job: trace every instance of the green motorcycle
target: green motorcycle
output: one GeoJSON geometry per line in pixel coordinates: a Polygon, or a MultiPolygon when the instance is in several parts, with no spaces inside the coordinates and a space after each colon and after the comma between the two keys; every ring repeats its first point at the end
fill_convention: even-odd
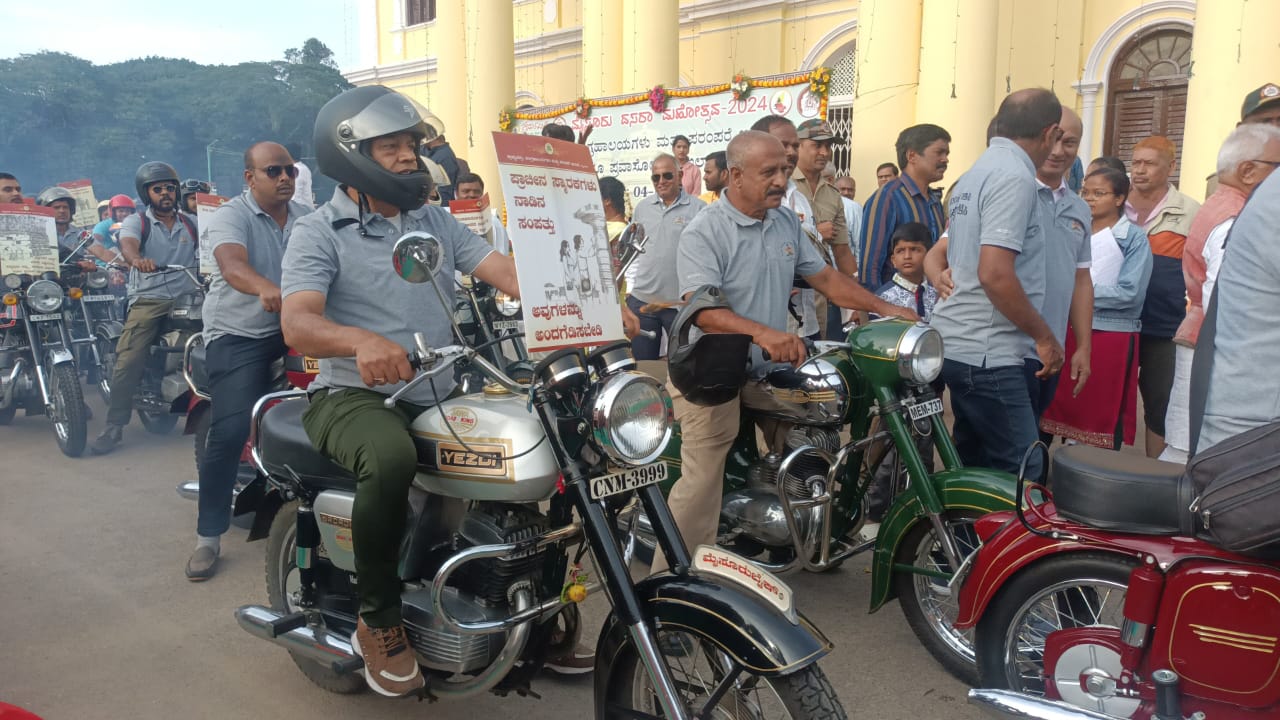
{"type": "MultiPolygon", "coordinates": [[[[971,632],[954,630],[958,591],[949,581],[978,547],[972,521],[987,513],[1014,508],[1016,478],[1004,472],[963,466],[942,417],[943,405],[931,386],[942,368],[943,350],[941,335],[926,325],[885,318],[852,330],[845,342],[814,342],[812,357],[798,368],[783,367],[743,386],[741,427],[726,464],[718,543],[773,571],[799,569],[824,573],[856,554],[873,551],[871,613],[897,596],[911,628],[929,651],[956,677],[974,684],[977,679],[971,632]],[[865,539],[867,497],[877,474],[888,477],[893,494],[877,533],[865,539]],[[792,425],[782,451],[760,453],[755,419],[782,420],[792,425]],[[931,473],[932,459],[924,457],[916,444],[921,438],[931,438],[944,468],[931,473]]],[[[653,541],[644,513],[634,510],[619,517],[628,528],[627,549],[641,564],[652,558],[653,541]]],[[[664,492],[681,476],[679,426],[662,455],[669,469],[664,492]]]]}

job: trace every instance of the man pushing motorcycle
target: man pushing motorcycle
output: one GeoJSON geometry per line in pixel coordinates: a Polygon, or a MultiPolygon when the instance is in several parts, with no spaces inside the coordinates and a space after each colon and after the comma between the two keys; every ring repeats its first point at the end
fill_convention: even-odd
{"type": "Polygon", "coordinates": [[[354,473],[358,479],[352,520],[353,548],[359,579],[360,618],[351,644],[364,660],[367,683],[378,693],[390,696],[412,694],[425,682],[407,642],[401,616],[401,589],[397,561],[418,455],[407,427],[416,416],[448,397],[455,387],[449,375],[421,385],[391,409],[383,401],[416,374],[406,356],[419,331],[433,347],[453,344],[449,307],[442,306],[431,285],[400,282],[388,258],[393,244],[404,232],[425,231],[440,239],[444,257],[437,279],[448,288],[456,270],[475,276],[511,296],[520,296],[514,262],[457,222],[442,208],[425,204],[433,186],[420,157],[424,143],[438,136],[439,120],[407,98],[380,85],[351,89],[328,102],[318,113],[313,136],[319,171],[340,183],[331,200],[296,222],[283,260],[281,324],[287,344],[320,361],[319,375],[309,388],[311,402],[302,423],[317,449],[354,473]]]}
{"type": "MultiPolygon", "coordinates": [[[[918,321],[913,311],[890,305],[826,263],[802,230],[797,215],[780,206],[789,181],[785,151],[780,141],[766,132],[748,131],[735,136],[725,152],[730,177],[721,198],[697,215],[684,231],[679,248],[678,267],[680,294],[687,300],[673,326],[673,348],[669,361],[674,409],[682,429],[682,474],[670,493],[669,504],[687,546],[715,545],[726,457],[739,430],[739,389],[748,376],[763,377],[773,363],[801,364],[808,354],[802,338],[786,332],[787,305],[795,277],[799,275],[813,288],[841,307],[918,321]],[[752,343],[749,372],[744,373],[744,353],[752,343]],[[690,342],[690,331],[694,325],[705,334],[690,342]]],[[[762,427],[771,446],[785,436],[785,427],[762,427]]],[[[658,554],[654,561],[654,572],[668,568],[667,559],[658,554]]]]}

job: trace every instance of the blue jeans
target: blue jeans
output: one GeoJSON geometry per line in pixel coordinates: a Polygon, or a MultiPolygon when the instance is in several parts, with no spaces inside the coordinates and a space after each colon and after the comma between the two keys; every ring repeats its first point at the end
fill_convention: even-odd
{"type": "Polygon", "coordinates": [[[197,534],[204,537],[216,537],[226,532],[230,525],[232,496],[242,451],[249,434],[252,408],[259,398],[270,391],[272,380],[271,364],[286,354],[287,348],[280,334],[257,339],[224,334],[209,344],[206,353],[211,401],[211,422],[203,460],[198,470],[200,483],[197,534]]]}
{"type": "Polygon", "coordinates": [[[842,309],[838,306],[828,300],[826,324],[826,336],[828,340],[842,342],[846,341],[846,337],[843,332],[842,313],[842,309]]]}
{"type": "MultiPolygon", "coordinates": [[[[660,310],[655,313],[641,313],[640,309],[647,303],[629,294],[626,299],[627,306],[639,319],[641,330],[655,332],[653,340],[640,334],[632,339],[633,356],[637,360],[656,360],[660,358],[661,344],[661,337],[664,332],[670,335],[671,328],[678,311],[673,308],[660,310]]],[[[670,337],[668,342],[675,342],[670,337]]]]}
{"type": "MultiPolygon", "coordinates": [[[[1026,451],[1039,437],[1037,417],[1029,389],[1028,376],[1039,382],[1023,365],[988,368],[969,365],[953,360],[945,360],[940,376],[949,389],[954,416],[953,437],[962,462],[967,465],[992,468],[1016,474],[1026,451]]],[[[1043,457],[1037,453],[1028,461],[1027,478],[1039,482],[1043,472],[1043,457]]]]}

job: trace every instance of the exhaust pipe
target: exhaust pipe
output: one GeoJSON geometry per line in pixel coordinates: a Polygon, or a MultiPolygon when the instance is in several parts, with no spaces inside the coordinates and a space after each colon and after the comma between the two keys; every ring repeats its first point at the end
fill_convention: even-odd
{"type": "Polygon", "coordinates": [[[982,689],[971,689],[968,694],[969,704],[979,707],[992,717],[1014,720],[1028,719],[1037,720],[1115,720],[1110,716],[1101,714],[1063,703],[1004,690],[982,689]]]}
{"type": "Polygon", "coordinates": [[[242,628],[256,637],[269,641],[318,664],[328,667],[336,674],[344,674],[356,671],[363,667],[363,662],[354,652],[348,639],[324,630],[303,625],[277,634],[276,625],[287,616],[277,611],[256,605],[247,605],[239,608],[235,614],[237,621],[242,628]]]}
{"type": "Polygon", "coordinates": [[[0,410],[11,406],[15,399],[15,392],[16,384],[24,368],[24,358],[17,358],[15,363],[8,377],[0,388],[3,392],[0,396],[0,410]]]}

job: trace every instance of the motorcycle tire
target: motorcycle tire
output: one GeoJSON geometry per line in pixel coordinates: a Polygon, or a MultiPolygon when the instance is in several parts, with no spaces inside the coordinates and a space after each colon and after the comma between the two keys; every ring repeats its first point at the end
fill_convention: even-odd
{"type": "Polygon", "coordinates": [[[49,378],[51,400],[53,407],[53,421],[57,443],[63,454],[69,457],[80,457],[85,450],[88,434],[85,402],[77,370],[73,364],[65,363],[54,366],[49,378]]]}
{"type": "Polygon", "coordinates": [[[172,413],[158,413],[143,411],[138,411],[138,415],[141,423],[148,433],[159,435],[165,435],[170,433],[174,428],[179,420],[179,415],[172,413]]]}
{"type": "Polygon", "coordinates": [[[5,426],[11,424],[13,419],[15,416],[17,408],[16,403],[7,408],[0,409],[0,426],[5,426]]]}
{"type": "MultiPolygon", "coordinates": [[[[951,675],[969,686],[977,686],[978,674],[973,647],[973,632],[956,630],[952,624],[958,616],[958,589],[947,586],[942,580],[926,575],[898,570],[893,577],[894,589],[907,622],[920,642],[951,675]]],[[[954,571],[943,554],[934,529],[928,518],[923,517],[907,532],[898,548],[897,563],[950,573],[954,571]]],[[[943,522],[955,532],[961,554],[966,555],[977,547],[978,541],[973,531],[973,523],[983,513],[966,510],[953,510],[945,513],[943,522]]]]}
{"type": "Polygon", "coordinates": [[[1073,552],[1053,556],[1019,572],[994,597],[978,623],[975,633],[975,648],[982,687],[1013,690],[1034,695],[1044,695],[1043,639],[1051,632],[1066,627],[1097,626],[1118,626],[1123,619],[1123,604],[1130,573],[1137,563],[1133,559],[1117,555],[1073,552]],[[1048,603],[1052,609],[1048,612],[1034,612],[1041,603],[1048,603]]]}
{"type": "Polygon", "coordinates": [[[111,384],[115,367],[115,353],[116,343],[104,337],[97,338],[99,356],[101,363],[97,373],[97,381],[95,385],[105,405],[110,406],[111,392],[111,384]]]}
{"type": "MultiPolygon", "coordinates": [[[[749,717],[759,720],[844,720],[847,716],[828,679],[818,664],[811,664],[787,675],[763,677],[744,670],[739,676],[734,688],[725,693],[712,717],[749,717]]],[[[604,717],[641,716],[661,717],[661,711],[651,687],[648,673],[641,660],[629,633],[609,658],[597,658],[596,673],[607,673],[604,683],[597,681],[597,706],[604,706],[604,717]]],[[[656,632],[657,645],[685,702],[690,714],[701,708],[724,675],[720,658],[724,656],[708,641],[672,628],[663,628],[656,632]]]]}
{"type": "MultiPolygon", "coordinates": [[[[278,611],[291,612],[298,609],[290,600],[290,575],[294,585],[298,584],[296,562],[296,514],[299,502],[295,500],[281,506],[274,517],[269,531],[266,553],[266,581],[269,601],[272,608],[278,611]]],[[[328,667],[297,655],[289,653],[298,669],[313,683],[324,690],[338,694],[352,694],[362,691],[367,685],[362,672],[336,674],[328,667]]]]}

